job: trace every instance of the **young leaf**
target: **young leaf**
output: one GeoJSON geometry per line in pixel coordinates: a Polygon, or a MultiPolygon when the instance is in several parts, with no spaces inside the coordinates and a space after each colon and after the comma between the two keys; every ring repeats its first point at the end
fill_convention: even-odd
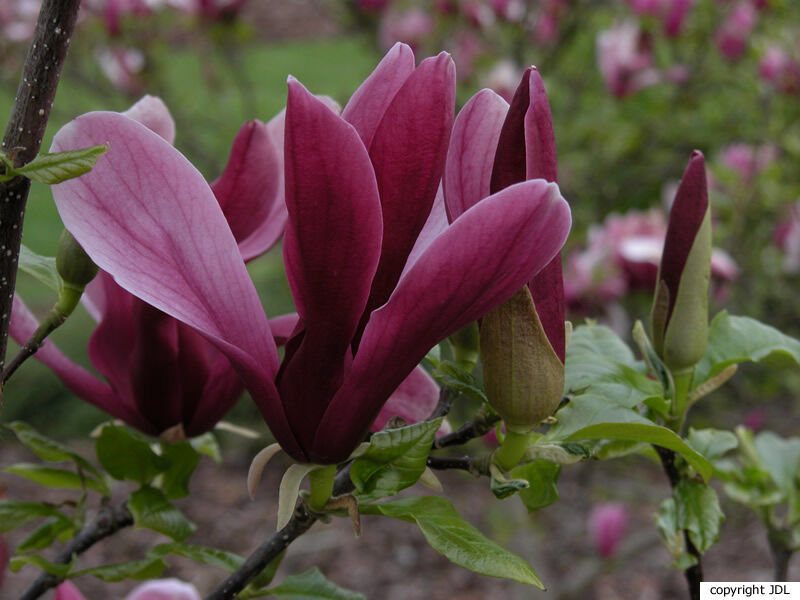
{"type": "Polygon", "coordinates": [[[34,181],[50,185],[57,184],[72,178],[77,177],[91,171],[100,156],[108,150],[108,145],[99,145],[92,147],[55,153],[40,153],[30,162],[23,166],[13,170],[15,175],[23,175],[34,181]]]}
{"type": "Polygon", "coordinates": [[[0,500],[0,533],[8,531],[40,518],[49,517],[54,517],[66,520],[70,520],[55,507],[49,504],[33,502],[23,502],[7,500],[0,500]]]}
{"type": "Polygon", "coordinates": [[[365,596],[357,592],[344,589],[327,579],[318,568],[315,567],[300,574],[287,576],[279,585],[267,590],[258,590],[256,595],[245,596],[240,593],[239,598],[252,598],[264,595],[270,595],[283,600],[366,600],[365,596]]]}
{"type": "Polygon", "coordinates": [[[94,490],[106,496],[110,495],[110,490],[104,481],[96,479],[87,475],[83,477],[74,472],[66,470],[53,468],[38,464],[24,463],[18,463],[2,470],[23,477],[45,487],[73,489],[78,490],[86,488],[94,490]]]}
{"type": "Polygon", "coordinates": [[[718,540],[719,536],[720,525],[724,519],[724,515],[720,507],[716,491],[711,487],[695,481],[687,480],[681,480],[672,492],[676,508],[676,522],[679,529],[688,531],[689,537],[700,553],[704,553],[718,540]]]}
{"type": "Polygon", "coordinates": [[[21,553],[30,551],[41,550],[50,546],[57,538],[60,539],[71,536],[75,529],[75,525],[71,520],[64,518],[50,518],[38,527],[18,545],[16,551],[21,553]]]}
{"type": "Polygon", "coordinates": [[[529,513],[532,513],[553,503],[560,499],[556,484],[561,470],[561,465],[543,460],[537,460],[515,467],[511,472],[512,477],[528,480],[529,488],[520,491],[519,496],[529,513]]]}
{"type": "Polygon", "coordinates": [[[463,394],[476,400],[483,402],[489,402],[482,387],[476,378],[470,373],[466,371],[451,361],[443,360],[436,365],[431,374],[440,386],[446,386],[456,393],[463,394]]]}
{"type": "Polygon", "coordinates": [[[85,459],[65,445],[43,435],[25,423],[19,421],[15,421],[5,425],[15,433],[20,442],[36,454],[40,459],[51,462],[73,461],[85,471],[100,479],[102,478],[101,472],[85,459]]]}
{"type": "Polygon", "coordinates": [[[695,369],[693,386],[697,386],[718,373],[730,365],[748,361],[759,362],[771,356],[781,356],[800,365],[800,341],[784,334],[775,328],[748,317],[731,316],[724,310],[714,317],[710,325],[708,344],[705,354],[695,369]]]}
{"type": "Polygon", "coordinates": [[[690,446],[709,460],[713,461],[738,446],[738,441],[733,432],[713,429],[707,429],[697,430],[690,428],[687,438],[687,441],[690,446]]]}
{"type": "Polygon", "coordinates": [[[170,466],[169,461],[153,452],[148,443],[127,428],[110,425],[105,425],[96,441],[96,451],[98,459],[105,470],[114,478],[120,480],[128,479],[141,484],[147,484],[158,474],[167,470],[170,466]]]}
{"type": "Polygon", "coordinates": [[[567,356],[574,355],[599,355],[634,368],[638,365],[633,353],[624,341],[612,330],[606,326],[588,323],[579,326],[573,330],[567,350],[567,356]]]}
{"type": "Polygon", "coordinates": [[[359,501],[365,502],[393,495],[415,483],[425,470],[427,460],[435,434],[441,424],[442,418],[427,422],[422,422],[405,427],[377,432],[371,438],[368,449],[352,464],[350,476],[356,488],[359,501]]]}
{"type": "Polygon", "coordinates": [[[74,567],[75,562],[68,564],[54,563],[36,554],[29,554],[31,555],[15,556],[11,558],[8,565],[12,572],[18,572],[24,566],[30,564],[36,566],[46,573],[60,577],[65,577],[69,575],[74,567]]]}
{"type": "Polygon", "coordinates": [[[510,579],[544,589],[543,584],[530,566],[521,558],[489,539],[459,515],[449,501],[440,497],[430,496],[426,497],[407,498],[381,503],[360,506],[361,514],[379,514],[416,523],[431,546],[455,564],[472,571],[487,576],[510,579]]]}
{"type": "Polygon", "coordinates": [[[244,563],[245,559],[239,555],[219,549],[176,542],[175,543],[161,544],[154,547],[147,553],[147,557],[162,558],[170,554],[173,554],[187,558],[196,562],[211,566],[218,567],[232,573],[238,569],[244,563]]]}
{"type": "Polygon", "coordinates": [[[169,461],[169,466],[163,473],[162,488],[167,498],[171,500],[188,496],[189,492],[188,486],[192,475],[199,461],[200,455],[188,441],[177,443],[167,443],[162,445],[162,457],[169,461]]]}
{"type": "Polygon", "coordinates": [[[86,575],[91,575],[105,582],[119,582],[127,579],[142,580],[146,580],[159,577],[167,566],[165,562],[159,558],[149,557],[148,558],[110,565],[106,565],[79,570],[70,574],[70,578],[74,578],[86,575]]]}
{"type": "Polygon", "coordinates": [[[127,504],[134,518],[134,527],[150,529],[168,536],[177,541],[181,541],[193,533],[196,527],[181,511],[169,502],[162,491],[149,486],[145,486],[131,494],[127,504]]]}
{"type": "Polygon", "coordinates": [[[56,261],[55,257],[45,256],[39,255],[28,248],[23,244],[20,249],[19,260],[19,269],[27,273],[35,278],[52,290],[58,294],[63,284],[62,280],[56,269],[56,261]]]}
{"type": "Polygon", "coordinates": [[[210,432],[208,432],[199,436],[192,438],[189,442],[196,451],[209,457],[217,464],[221,464],[222,459],[218,443],[215,436],[210,432]]]}

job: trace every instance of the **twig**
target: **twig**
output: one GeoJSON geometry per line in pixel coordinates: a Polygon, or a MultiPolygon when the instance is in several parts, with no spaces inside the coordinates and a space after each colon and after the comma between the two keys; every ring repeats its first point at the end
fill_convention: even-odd
{"type": "Polygon", "coordinates": [[[455,445],[462,445],[476,438],[481,437],[491,431],[496,423],[500,421],[499,415],[483,412],[478,414],[475,420],[467,423],[455,431],[449,434],[440,437],[435,440],[432,446],[433,450],[455,445]]]}
{"type": "Polygon", "coordinates": [[[42,322],[29,339],[18,351],[2,371],[0,378],[0,386],[4,385],[15,371],[29,358],[35,354],[44,343],[46,338],[56,329],[64,323],[70,313],[60,310],[57,305],[51,311],[46,320],[42,322]]]}
{"type": "Polygon", "coordinates": [[[464,470],[477,477],[481,475],[489,475],[488,467],[485,460],[477,459],[468,456],[460,457],[441,457],[429,456],[426,463],[429,468],[437,470],[464,470]]]}
{"type": "Polygon", "coordinates": [[[768,532],[768,540],[774,564],[774,580],[780,582],[788,581],[788,573],[789,563],[794,550],[790,547],[791,532],[786,530],[778,530],[770,529],[768,532]]]}
{"type": "Polygon", "coordinates": [[[452,403],[452,392],[448,386],[443,386],[440,390],[439,399],[434,409],[427,419],[429,421],[446,416],[450,411],[452,403]]]}
{"type": "MultiPolygon", "coordinates": [[[[702,561],[702,555],[690,539],[688,531],[684,530],[684,538],[687,551],[696,561],[697,563],[685,569],[684,573],[689,589],[691,600],[700,600],[700,584],[703,580],[702,561]]],[[[672,490],[677,486],[681,479],[681,475],[675,464],[676,453],[673,451],[654,444],[654,448],[658,454],[665,472],[669,480],[672,490]]]]}
{"type": "MultiPolygon", "coordinates": [[[[22,166],[34,158],[39,152],[77,16],[80,0],[43,0],[32,42],[27,54],[21,79],[8,124],[0,148],[5,154],[13,154],[15,165],[22,166]]],[[[0,278],[0,369],[4,366],[10,318],[15,287],[24,216],[31,181],[24,177],[17,177],[0,185],[0,278]]]]}
{"type": "MultiPolygon", "coordinates": [[[[93,521],[82,529],[56,557],[53,562],[57,564],[69,564],[75,556],[82,554],[97,542],[112,535],[121,529],[133,524],[133,516],[125,503],[115,506],[103,506],[93,521]]],[[[63,578],[43,572],[24,592],[18,600],[34,600],[63,581],[63,578]]]]}

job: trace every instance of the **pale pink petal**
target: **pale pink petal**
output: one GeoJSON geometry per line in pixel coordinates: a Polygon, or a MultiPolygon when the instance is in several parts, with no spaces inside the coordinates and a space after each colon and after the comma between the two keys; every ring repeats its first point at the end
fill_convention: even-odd
{"type": "Polygon", "coordinates": [[[194,585],[184,582],[174,578],[168,579],[159,579],[148,581],[140,585],[133,590],[126,596],[125,600],[201,600],[201,597],[194,585]]]}
{"type": "Polygon", "coordinates": [[[448,150],[443,183],[447,213],[451,222],[466,210],[482,199],[490,195],[490,182],[499,136],[508,108],[508,103],[500,96],[491,90],[485,89],[479,92],[467,102],[456,117],[448,150]]]}
{"type": "Polygon", "coordinates": [[[86,600],[85,598],[75,586],[74,584],[69,581],[65,581],[58,585],[55,590],[54,600],[86,600]]]}
{"type": "Polygon", "coordinates": [[[299,317],[296,312],[268,319],[271,331],[277,345],[280,346],[285,345],[287,341],[295,331],[299,322],[299,317]]]}
{"type": "Polygon", "coordinates": [[[158,97],[149,95],[145,95],[127,110],[122,113],[124,115],[143,124],[149,129],[163,138],[170,144],[174,144],[176,132],[175,123],[165,103],[158,97]]]}

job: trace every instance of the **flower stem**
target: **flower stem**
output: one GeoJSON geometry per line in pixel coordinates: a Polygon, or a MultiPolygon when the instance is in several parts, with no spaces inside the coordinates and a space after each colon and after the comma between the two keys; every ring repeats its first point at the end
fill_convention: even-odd
{"type": "Polygon", "coordinates": [[[322,511],[332,495],[336,473],[336,465],[329,465],[322,468],[312,471],[309,475],[310,492],[309,503],[312,510],[318,511],[322,511]]]}
{"type": "Polygon", "coordinates": [[[676,432],[680,430],[685,418],[688,405],[688,397],[694,374],[694,367],[678,372],[673,372],[674,389],[672,401],[672,405],[670,425],[676,432]]]}
{"type": "Polygon", "coordinates": [[[522,458],[530,442],[528,434],[516,432],[512,430],[507,430],[506,434],[501,446],[494,454],[494,461],[502,470],[507,471],[517,465],[522,458]]]}

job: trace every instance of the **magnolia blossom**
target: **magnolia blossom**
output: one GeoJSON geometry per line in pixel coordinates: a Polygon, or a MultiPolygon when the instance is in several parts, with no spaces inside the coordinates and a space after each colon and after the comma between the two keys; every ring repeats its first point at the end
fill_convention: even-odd
{"type": "Polygon", "coordinates": [[[513,61],[504,59],[497,61],[494,65],[482,78],[482,82],[484,86],[494,91],[507,102],[510,102],[513,96],[520,79],[520,68],[513,61]]]}
{"type": "Polygon", "coordinates": [[[29,40],[33,33],[41,4],[41,0],[15,0],[13,1],[0,3],[0,47],[7,42],[21,42],[29,40]]]}
{"type": "Polygon", "coordinates": [[[662,72],[654,67],[650,37],[642,31],[636,21],[626,21],[599,33],[596,44],[598,64],[607,88],[614,96],[625,97],[642,89],[666,81],[683,82],[688,75],[684,67],[676,66],[662,72]]]}
{"type": "Polygon", "coordinates": [[[784,270],[789,273],[800,273],[800,202],[797,202],[788,208],[782,222],[778,226],[775,231],[774,237],[775,241],[779,247],[784,253],[784,270]]]}
{"type": "Polygon", "coordinates": [[[489,3],[497,16],[502,19],[511,22],[519,22],[524,18],[526,10],[525,3],[521,0],[489,0],[489,3]]]}
{"type": "Polygon", "coordinates": [[[608,558],[614,555],[620,542],[624,537],[629,519],[628,510],[623,504],[614,502],[607,502],[595,505],[590,513],[588,521],[588,527],[591,539],[598,553],[604,558],[608,558]]]}
{"type": "Polygon", "coordinates": [[[441,178],[454,109],[455,75],[451,59],[445,54],[424,60],[417,68],[411,48],[398,43],[352,97],[340,116],[290,77],[285,130],[285,191],[288,219],[283,249],[285,266],[299,316],[280,363],[272,332],[231,230],[210,187],[185,158],[159,136],[116,113],[94,113],[77,118],[59,131],[52,144],[55,151],[109,142],[111,147],[89,174],[54,186],[54,198],[65,224],[92,259],[124,289],[196,330],[232,361],[282,448],[298,461],[328,464],[343,462],[362,439],[391,394],[408,377],[432,346],[503,302],[551,261],[565,241],[570,222],[569,209],[555,185],[538,179],[513,185],[483,200],[442,231],[420,242],[441,178]]]}
{"type": "Polygon", "coordinates": [[[533,26],[533,38],[536,43],[543,45],[553,45],[558,41],[559,35],[559,25],[560,21],[566,12],[568,8],[567,0],[542,0],[539,7],[539,12],[535,19],[533,26]]]}
{"type": "Polygon", "coordinates": [[[721,152],[720,159],[725,166],[737,173],[742,181],[748,182],[770,165],[777,158],[778,148],[772,144],[765,144],[758,146],[754,146],[744,143],[737,143],[726,147],[721,152]]]}
{"type": "Polygon", "coordinates": [[[685,21],[694,3],[694,0],[627,0],[632,11],[639,16],[654,16],[660,20],[665,34],[670,37],[675,37],[680,35],[685,21]]]}
{"type": "Polygon", "coordinates": [[[143,55],[139,50],[131,48],[113,47],[115,48],[103,48],[96,51],[95,56],[101,71],[115,88],[127,94],[135,96],[141,93],[143,83],[140,75],[145,67],[145,60],[143,55]]]}
{"type": "Polygon", "coordinates": [[[434,23],[432,17],[424,10],[420,8],[411,8],[402,12],[395,10],[387,10],[382,15],[378,33],[378,39],[381,46],[388,49],[397,42],[403,42],[415,50],[419,49],[425,41],[434,31],[434,23]]]}
{"type": "MultiPolygon", "coordinates": [[[[173,578],[168,579],[157,579],[148,581],[136,587],[126,596],[124,600],[201,600],[201,596],[193,585],[173,578]]],[[[54,600],[86,600],[75,585],[69,581],[65,581],[56,587],[54,600]]]]}
{"type": "Polygon", "coordinates": [[[777,91],[788,94],[800,92],[800,62],[779,46],[769,45],[759,63],[759,73],[761,78],[772,85],[777,91]]]}
{"type": "Polygon", "coordinates": [[[758,22],[758,10],[749,0],[740,0],[733,7],[716,33],[716,43],[719,50],[726,59],[735,60],[741,57],[747,48],[748,38],[758,22]]]}

